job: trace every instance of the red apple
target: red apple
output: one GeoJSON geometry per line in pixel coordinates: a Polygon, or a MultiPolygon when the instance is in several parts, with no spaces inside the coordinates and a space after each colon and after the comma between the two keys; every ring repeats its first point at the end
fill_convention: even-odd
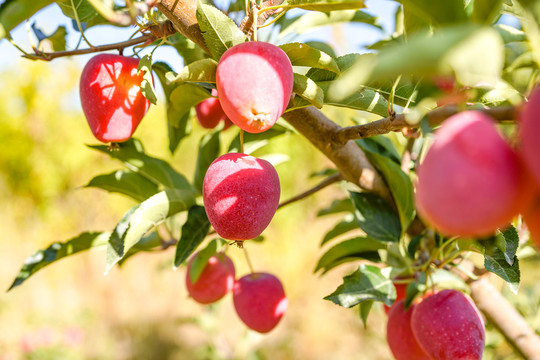
{"type": "Polygon", "coordinates": [[[92,132],[97,139],[105,143],[110,142],[122,142],[128,140],[132,135],[149,108],[150,103],[143,95],[140,90],[140,86],[143,79],[143,74],[138,72],[139,59],[110,54],[100,54],[95,56],[87,63],[82,72],[80,82],[80,96],[82,108],[92,132]]]}
{"type": "Polygon", "coordinates": [[[278,278],[268,273],[253,273],[240,278],[235,284],[233,292],[233,300],[236,311],[242,321],[251,329],[261,333],[266,333],[272,330],[278,323],[286,311],[288,305],[288,301],[285,295],[283,287],[278,278]]]}
{"type": "Polygon", "coordinates": [[[472,301],[462,293],[456,290],[447,289],[436,293],[423,299],[420,303],[415,306],[411,318],[411,327],[415,338],[422,349],[435,360],[481,360],[485,342],[485,326],[478,310],[472,301]]]}
{"type": "Polygon", "coordinates": [[[413,334],[410,321],[415,306],[413,303],[409,309],[405,310],[405,304],[404,300],[399,300],[391,307],[388,313],[387,332],[387,342],[396,360],[432,360],[422,349],[418,344],[413,334]]]}
{"type": "Polygon", "coordinates": [[[522,156],[529,170],[537,185],[540,186],[540,143],[539,139],[540,133],[540,89],[536,88],[532,93],[520,114],[520,127],[521,149],[522,156]]]}
{"type": "Polygon", "coordinates": [[[224,130],[230,127],[232,123],[227,117],[221,106],[219,99],[217,98],[218,94],[216,89],[212,89],[212,98],[208,98],[197,104],[195,108],[196,112],[197,118],[202,127],[209,129],[213,129],[223,120],[225,124],[224,130]]]}
{"type": "Polygon", "coordinates": [[[505,226],[521,211],[525,201],[524,193],[520,189],[525,182],[520,160],[513,150],[498,132],[490,117],[478,111],[466,111],[448,118],[436,132],[435,139],[424,160],[419,166],[416,194],[416,201],[419,214],[430,224],[443,234],[451,236],[465,236],[480,237],[492,234],[499,228],[505,226]]]}
{"type": "Polygon", "coordinates": [[[186,285],[189,295],[196,301],[203,304],[209,304],[218,301],[233,289],[235,278],[235,268],[232,260],[223,253],[218,253],[210,257],[203,270],[200,274],[194,284],[191,280],[191,273],[192,265],[196,255],[193,256],[188,263],[186,277],[186,285]]]}
{"type": "Polygon", "coordinates": [[[267,161],[244,154],[238,153],[230,153],[221,156],[214,161],[208,169],[203,182],[203,199],[206,212],[210,222],[218,234],[224,239],[241,241],[255,238],[261,234],[271,221],[278,207],[280,194],[280,186],[278,174],[272,165],[267,161]]]}
{"type": "Polygon", "coordinates": [[[222,107],[231,121],[245,131],[252,133],[262,132],[271,128],[285,110],[291,97],[293,86],[293,71],[291,63],[285,52],[273,44],[258,41],[241,43],[228,49],[222,56],[219,61],[216,74],[216,83],[222,107]]]}

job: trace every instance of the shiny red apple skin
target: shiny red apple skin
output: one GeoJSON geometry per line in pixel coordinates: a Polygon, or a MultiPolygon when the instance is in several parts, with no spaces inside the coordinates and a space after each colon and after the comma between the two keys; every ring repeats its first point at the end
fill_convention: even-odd
{"type": "Polygon", "coordinates": [[[186,287],[190,296],[196,301],[202,304],[208,304],[213,303],[219,300],[232,290],[235,282],[235,268],[231,259],[223,253],[217,253],[209,258],[207,263],[194,284],[191,280],[190,271],[196,255],[193,256],[188,263],[186,275],[186,287]]]}
{"type": "Polygon", "coordinates": [[[207,98],[195,106],[196,115],[200,125],[204,128],[209,129],[214,129],[222,120],[224,123],[224,130],[230,127],[232,124],[223,110],[221,105],[219,99],[217,98],[218,94],[216,89],[212,89],[212,98],[207,98]]]}
{"type": "Polygon", "coordinates": [[[404,298],[393,304],[388,313],[387,330],[387,342],[396,360],[432,360],[422,349],[417,342],[412,331],[410,322],[413,310],[415,306],[413,303],[406,311],[404,298]]]}
{"type": "Polygon", "coordinates": [[[461,292],[453,289],[446,289],[428,296],[415,306],[411,318],[411,328],[418,343],[425,352],[435,360],[481,360],[485,344],[485,326],[479,311],[471,300],[461,292]]]}
{"type": "Polygon", "coordinates": [[[143,79],[143,74],[138,72],[139,59],[112,54],[100,54],[91,58],[85,66],[82,72],[80,82],[80,96],[82,108],[91,130],[95,137],[100,141],[105,143],[114,142],[122,142],[128,140],[137,128],[150,106],[150,102],[145,98],[140,90],[140,86],[143,79]]]}
{"type": "Polygon", "coordinates": [[[234,287],[233,294],[233,300],[236,311],[241,320],[251,329],[261,333],[267,333],[276,327],[285,313],[288,305],[288,300],[286,297],[283,286],[280,280],[272,274],[264,273],[251,273],[237,280],[234,287]]]}
{"type": "Polygon", "coordinates": [[[210,222],[218,234],[224,239],[240,241],[253,239],[260,235],[269,224],[273,217],[279,204],[280,190],[279,178],[275,169],[268,161],[244,154],[238,153],[229,153],[219,157],[209,166],[203,181],[203,198],[204,206],[210,222]]]}

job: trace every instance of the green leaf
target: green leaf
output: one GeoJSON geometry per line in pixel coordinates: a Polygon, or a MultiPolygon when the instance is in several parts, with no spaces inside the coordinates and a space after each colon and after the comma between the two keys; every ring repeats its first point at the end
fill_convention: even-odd
{"type": "Polygon", "coordinates": [[[500,17],[503,0],[474,0],[473,5],[473,11],[471,15],[471,19],[475,21],[480,23],[491,24],[496,21],[500,17]]]}
{"type": "Polygon", "coordinates": [[[498,240],[502,240],[504,247],[499,249],[503,252],[505,257],[506,261],[509,265],[513,265],[519,245],[519,238],[517,230],[514,226],[511,225],[505,229],[501,232],[499,232],[496,236],[498,240]]]}
{"type": "Polygon", "coordinates": [[[348,308],[355,306],[364,301],[377,301],[382,302],[390,307],[396,298],[396,290],[391,280],[387,278],[381,273],[381,269],[375,266],[362,264],[357,271],[343,278],[343,284],[338,287],[333,293],[323,299],[331,301],[338,305],[348,308]]]}
{"type": "Polygon", "coordinates": [[[182,228],[181,238],[177,244],[174,262],[174,269],[178,268],[193,252],[202,242],[205,238],[210,228],[210,223],[206,214],[204,207],[196,205],[189,209],[188,216],[186,221],[182,228]]]}
{"type": "Polygon", "coordinates": [[[291,33],[303,34],[309,31],[325,26],[341,23],[361,22],[380,28],[376,17],[360,10],[337,10],[339,11],[321,12],[309,12],[298,17],[291,22],[282,27],[279,37],[282,38],[291,33]]]}
{"type": "MultiPolygon", "coordinates": [[[[398,164],[391,159],[363,148],[369,160],[383,176],[387,183],[391,191],[394,200],[398,209],[400,222],[401,222],[401,230],[405,232],[416,215],[416,211],[414,205],[414,196],[412,183],[408,175],[403,172],[398,164]]],[[[361,143],[357,142],[361,147],[362,147],[361,143]]]]}
{"type": "Polygon", "coordinates": [[[463,0],[446,0],[442,1],[422,0],[397,0],[408,10],[412,12],[417,16],[436,25],[439,25],[447,23],[461,22],[467,20],[463,0]]]}
{"type": "Polygon", "coordinates": [[[356,237],[342,242],[330,248],[319,260],[314,271],[316,272],[322,269],[324,274],[333,268],[343,263],[363,259],[375,262],[380,262],[380,257],[377,250],[387,248],[386,244],[368,237],[356,237]]]}
{"type": "Polygon", "coordinates": [[[77,14],[79,21],[84,24],[86,29],[92,26],[100,24],[107,23],[107,20],[100,15],[97,11],[88,1],[84,0],[58,0],[57,3],[62,11],[64,15],[72,19],[76,20],[75,14],[77,14]]]}
{"type": "Polygon", "coordinates": [[[322,89],[312,80],[306,76],[294,73],[294,77],[293,92],[309,102],[316,107],[320,109],[323,105],[324,97],[324,93],[322,89]]]}
{"type": "Polygon", "coordinates": [[[212,59],[201,59],[193,62],[184,67],[184,68],[180,73],[175,76],[168,76],[169,82],[193,82],[216,83],[216,76],[217,62],[212,59]]]}
{"type": "Polygon", "coordinates": [[[141,252],[150,252],[155,251],[156,248],[162,246],[162,239],[156,231],[153,231],[139,240],[131,249],[129,249],[122,259],[117,262],[118,266],[122,266],[128,260],[135,255],[141,252]]]}
{"type": "Polygon", "coordinates": [[[376,153],[391,159],[399,165],[401,161],[401,156],[397,151],[392,142],[389,138],[383,135],[377,135],[371,137],[359,139],[357,141],[363,149],[367,150],[371,152],[376,153]]]}
{"type": "MultiPolygon", "coordinates": [[[[355,229],[358,229],[359,227],[353,214],[347,214],[341,221],[334,226],[330,231],[326,233],[321,243],[321,246],[333,239],[339,236],[355,229]]],[[[349,203],[350,206],[350,200],[349,203]]]]}
{"type": "Polygon", "coordinates": [[[197,253],[194,257],[189,270],[189,274],[191,282],[194,283],[196,282],[206,266],[209,260],[217,251],[218,246],[217,245],[217,239],[214,239],[202,250],[197,253]]]}
{"type": "Polygon", "coordinates": [[[339,67],[333,58],[329,55],[322,51],[302,43],[287,43],[279,46],[288,56],[293,66],[305,66],[327,70],[331,71],[337,74],[340,73],[339,67]]]}
{"type": "Polygon", "coordinates": [[[355,214],[356,221],[362,230],[370,237],[379,241],[390,242],[398,242],[401,236],[401,227],[399,217],[386,201],[376,195],[369,193],[359,193],[351,192],[350,195],[356,209],[355,214]]]}
{"type": "MultiPolygon", "coordinates": [[[[244,154],[250,154],[268,144],[269,140],[275,137],[285,134],[289,132],[289,130],[282,126],[278,125],[275,125],[270,129],[261,133],[244,133],[244,154]]],[[[237,135],[230,144],[227,152],[240,152],[240,135],[237,135]]]]}
{"type": "Polygon", "coordinates": [[[174,106],[171,105],[170,100],[170,95],[176,86],[176,84],[169,84],[166,75],[172,71],[171,67],[167,64],[162,62],[157,62],[153,64],[153,69],[157,76],[164,90],[166,100],[167,118],[169,145],[169,149],[171,153],[174,153],[178,146],[181,140],[191,133],[191,122],[189,121],[190,113],[189,111],[179,115],[174,106]]]}
{"type": "Polygon", "coordinates": [[[172,91],[169,97],[170,103],[170,110],[174,116],[169,117],[169,123],[174,126],[180,125],[174,121],[180,121],[182,117],[189,113],[194,106],[206,99],[211,97],[211,93],[205,88],[199,85],[192,83],[182,83],[177,86],[172,91]]]}
{"type": "Polygon", "coordinates": [[[346,198],[342,199],[338,199],[334,200],[333,201],[329,206],[318,211],[317,216],[317,217],[334,214],[342,212],[351,212],[351,214],[354,210],[354,206],[352,203],[350,198],[346,198]]]}
{"type": "Polygon", "coordinates": [[[368,300],[360,303],[359,308],[359,314],[362,320],[365,330],[367,327],[367,319],[372,308],[373,302],[372,300],[368,300]]]}
{"type": "Polygon", "coordinates": [[[158,188],[156,184],[152,182],[143,176],[129,170],[117,170],[117,171],[107,174],[96,176],[84,187],[96,187],[108,191],[126,195],[138,201],[142,201],[148,198],[158,192],[158,188]]]}
{"type": "Polygon", "coordinates": [[[365,7],[364,0],[286,0],[278,7],[287,9],[292,8],[300,8],[306,10],[319,11],[324,12],[328,12],[337,10],[358,9],[365,7]]]}
{"type": "Polygon", "coordinates": [[[213,161],[219,156],[220,150],[220,135],[221,131],[212,131],[202,137],[199,144],[196,167],[194,177],[194,185],[198,190],[202,192],[202,186],[205,175],[208,168],[213,161]]]}
{"type": "MultiPolygon", "coordinates": [[[[347,70],[356,63],[357,60],[362,57],[371,57],[376,56],[373,54],[357,54],[353,53],[338,57],[335,61],[338,66],[340,74],[347,70]]],[[[337,78],[337,73],[322,69],[312,68],[305,74],[310,78],[316,82],[327,81],[333,80],[337,78]]]]}
{"type": "Polygon", "coordinates": [[[167,188],[185,189],[192,190],[192,186],[184,176],[172,168],[170,164],[164,160],[152,157],[147,155],[143,152],[131,147],[125,147],[120,143],[120,148],[116,151],[110,151],[106,145],[91,145],[89,147],[100,151],[114,158],[123,162],[127,168],[143,176],[156,184],[160,184],[167,188]]]}
{"type": "Polygon", "coordinates": [[[66,39],[67,31],[65,26],[59,26],[54,33],[49,36],[44,37],[40,30],[36,28],[34,23],[32,26],[34,33],[39,32],[41,33],[41,38],[36,34],[38,38],[39,42],[38,47],[41,51],[64,51],[66,48],[66,39]]]}
{"type": "Polygon", "coordinates": [[[200,1],[199,1],[197,6],[196,17],[207,46],[212,56],[217,61],[225,51],[235,45],[248,41],[246,36],[230,18],[218,9],[212,6],[204,4],[200,1]]]}
{"type": "Polygon", "coordinates": [[[485,269],[497,275],[503,279],[514,294],[517,294],[519,286],[520,280],[519,262],[517,256],[514,256],[513,264],[510,266],[506,259],[505,254],[496,247],[490,249],[486,249],[484,260],[485,269]]]}
{"type": "Polygon", "coordinates": [[[184,65],[187,65],[198,60],[205,59],[206,55],[204,51],[192,41],[187,38],[183,35],[178,33],[167,38],[173,47],[177,50],[178,54],[182,57],[184,61],[184,65]]]}
{"type": "Polygon", "coordinates": [[[334,82],[332,81],[325,81],[316,83],[325,93],[324,104],[360,110],[375,114],[384,117],[388,116],[388,102],[380,93],[367,87],[363,87],[356,92],[344,98],[336,97],[332,89],[334,82]]]}
{"type": "Polygon", "coordinates": [[[193,193],[187,190],[170,189],[161,192],[153,196],[129,210],[117,225],[110,237],[108,242],[106,264],[106,273],[108,273],[117,262],[122,259],[129,250],[151,229],[169,217],[175,214],[190,209],[195,203],[195,199],[193,193]]]}
{"type": "Polygon", "coordinates": [[[0,39],[7,37],[10,31],[25,20],[28,19],[38,11],[43,8],[54,2],[53,0],[5,0],[0,6],[0,39]]]}
{"type": "Polygon", "coordinates": [[[484,84],[495,84],[501,74],[504,53],[502,40],[495,30],[489,27],[481,27],[471,24],[462,24],[458,26],[450,26],[441,29],[431,36],[419,35],[411,37],[408,42],[386,46],[375,56],[364,56],[358,58],[355,65],[349,68],[346,72],[342,72],[342,76],[332,84],[330,91],[335,92],[334,96],[338,99],[344,98],[363,88],[363,84],[379,81],[392,81],[400,75],[406,75],[429,76],[453,71],[457,79],[461,84],[469,86],[477,86],[482,80],[484,84]]]}
{"type": "MultiPolygon", "coordinates": [[[[305,44],[313,48],[318,49],[333,57],[333,58],[337,58],[335,51],[331,45],[325,42],[319,41],[306,41],[305,44]]],[[[316,13],[310,13],[313,14],[318,14],[316,13]]]]}
{"type": "Polygon", "coordinates": [[[102,232],[85,232],[65,242],[55,242],[45,249],[38,251],[26,259],[21,269],[17,275],[14,281],[9,288],[8,291],[21,284],[38,271],[52,263],[61,259],[89,249],[104,248],[107,243],[107,240],[110,234],[102,232]]]}
{"type": "Polygon", "coordinates": [[[157,105],[157,98],[153,84],[152,69],[152,59],[151,55],[147,54],[140,59],[138,66],[138,71],[143,71],[143,80],[141,83],[140,88],[142,93],[152,104],[157,105]]]}

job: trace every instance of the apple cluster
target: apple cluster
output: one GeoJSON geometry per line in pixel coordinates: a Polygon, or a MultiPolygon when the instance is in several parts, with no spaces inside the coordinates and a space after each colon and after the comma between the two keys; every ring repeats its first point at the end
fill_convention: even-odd
{"type": "Polygon", "coordinates": [[[461,292],[453,289],[446,289],[441,291],[429,292],[418,298],[406,309],[405,304],[405,298],[399,296],[388,312],[387,333],[387,342],[396,360],[481,360],[485,342],[485,326],[479,311],[470,298],[461,292]]]}
{"type": "Polygon", "coordinates": [[[221,251],[211,256],[196,280],[192,282],[192,266],[197,254],[192,257],[188,263],[186,277],[186,287],[190,296],[196,301],[202,304],[210,304],[216,302],[232,291],[234,307],[239,317],[247,327],[261,333],[266,333],[275,328],[286,311],[288,303],[283,287],[279,279],[271,274],[263,272],[254,272],[237,279],[235,277],[235,268],[231,259],[221,251]]]}
{"type": "Polygon", "coordinates": [[[489,236],[508,225],[517,215],[522,214],[531,232],[531,238],[540,244],[540,159],[540,144],[535,136],[540,128],[540,92],[536,91],[532,95],[520,114],[518,147],[514,147],[500,134],[493,119],[481,111],[474,110],[461,112],[447,119],[435,132],[435,138],[418,170],[418,179],[416,189],[416,201],[418,212],[423,219],[444,235],[478,238],[489,236]]]}

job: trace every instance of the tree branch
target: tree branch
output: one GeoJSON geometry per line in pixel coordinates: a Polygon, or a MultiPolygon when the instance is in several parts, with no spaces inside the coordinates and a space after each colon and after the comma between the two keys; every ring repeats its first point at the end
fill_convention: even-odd
{"type": "Polygon", "coordinates": [[[335,173],[322,181],[314,187],[283,202],[279,204],[278,209],[305,198],[321,190],[326,187],[335,183],[343,179],[342,175],[339,173],[335,173]]]}
{"type": "Polygon", "coordinates": [[[501,332],[510,343],[525,359],[534,360],[540,360],[540,338],[517,311],[500,293],[489,281],[487,277],[484,276],[470,283],[471,292],[471,296],[477,306],[486,316],[501,332]]]}
{"type": "MultiPolygon", "coordinates": [[[[344,144],[349,140],[362,138],[384,134],[394,131],[399,131],[404,128],[410,127],[415,128],[420,124],[412,125],[406,122],[406,114],[399,114],[393,117],[388,117],[365,124],[342,128],[338,130],[333,134],[332,141],[338,144],[344,144]]],[[[459,112],[463,109],[455,105],[448,105],[430,111],[427,115],[428,122],[431,126],[435,126],[439,124],[449,117],[459,112]]],[[[508,106],[479,110],[493,117],[496,121],[512,120],[516,118],[516,108],[508,106]]]]}
{"type": "Polygon", "coordinates": [[[111,50],[122,50],[128,47],[140,44],[153,42],[154,40],[174,34],[176,32],[172,26],[171,22],[167,21],[161,24],[151,26],[146,30],[149,32],[139,37],[116,43],[98,46],[91,48],[72,50],[49,52],[36,52],[32,54],[24,54],[23,57],[35,60],[41,60],[50,61],[57,58],[75,55],[80,55],[111,50]]]}
{"type": "MultiPolygon", "coordinates": [[[[239,27],[250,39],[253,35],[253,25],[254,11],[250,11],[244,18],[241,23],[239,27]]],[[[258,26],[263,25],[268,19],[270,17],[280,11],[278,7],[277,9],[266,10],[259,15],[257,21],[258,26]]],[[[276,6],[282,4],[285,0],[267,0],[262,3],[260,7],[261,10],[267,7],[276,6]]]]}

